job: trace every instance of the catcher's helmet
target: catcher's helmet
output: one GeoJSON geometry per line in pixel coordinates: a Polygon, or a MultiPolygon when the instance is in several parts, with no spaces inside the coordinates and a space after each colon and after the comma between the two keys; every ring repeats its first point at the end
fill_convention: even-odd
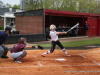
{"type": "Polygon", "coordinates": [[[24,38],[20,38],[19,41],[20,44],[25,44],[25,42],[23,42],[27,40],[24,38]]]}
{"type": "Polygon", "coordinates": [[[56,29],[56,26],[52,24],[50,27],[50,30],[56,29]]]}

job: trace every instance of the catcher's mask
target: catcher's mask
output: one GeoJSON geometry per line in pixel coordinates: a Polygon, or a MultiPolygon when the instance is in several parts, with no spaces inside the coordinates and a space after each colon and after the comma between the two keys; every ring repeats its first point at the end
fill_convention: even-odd
{"type": "Polygon", "coordinates": [[[27,44],[27,42],[26,38],[20,38],[19,41],[20,44],[27,44]]]}
{"type": "Polygon", "coordinates": [[[52,24],[50,27],[50,30],[56,29],[56,26],[52,24]]]}

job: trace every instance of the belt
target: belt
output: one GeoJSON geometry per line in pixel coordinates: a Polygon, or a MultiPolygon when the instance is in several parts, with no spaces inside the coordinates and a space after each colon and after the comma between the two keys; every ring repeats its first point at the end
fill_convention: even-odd
{"type": "MultiPolygon", "coordinates": [[[[57,40],[53,42],[56,42],[60,40],[57,40]]],[[[53,40],[52,40],[53,41],[53,40]]]]}

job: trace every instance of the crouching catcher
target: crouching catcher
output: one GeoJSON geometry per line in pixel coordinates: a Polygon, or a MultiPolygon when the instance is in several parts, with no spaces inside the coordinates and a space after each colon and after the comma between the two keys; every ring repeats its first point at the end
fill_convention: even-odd
{"type": "Polygon", "coordinates": [[[25,48],[36,48],[43,49],[43,47],[39,46],[39,45],[35,47],[36,46],[26,46],[27,42],[28,41],[24,38],[20,38],[19,41],[19,43],[12,48],[10,52],[10,57],[14,59],[12,60],[15,60],[16,63],[22,63],[21,60],[22,59],[27,55],[27,52],[22,50],[25,48]]]}

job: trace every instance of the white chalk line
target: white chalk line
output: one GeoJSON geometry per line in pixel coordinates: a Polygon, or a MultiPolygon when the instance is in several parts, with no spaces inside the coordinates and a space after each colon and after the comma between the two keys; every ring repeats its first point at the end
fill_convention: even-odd
{"type": "Polygon", "coordinates": [[[14,67],[0,67],[0,69],[5,68],[19,68],[30,67],[30,68],[33,67],[41,67],[39,66],[18,66],[14,67]]]}
{"type": "MultiPolygon", "coordinates": [[[[87,54],[95,52],[100,51],[100,50],[96,50],[98,51],[86,52],[88,53],[77,54],[83,57],[83,58],[87,58],[83,56],[83,54],[87,54]]],[[[100,66],[100,63],[95,62],[97,61],[92,60],[92,62],[94,62],[96,64],[100,66]]]]}
{"type": "Polygon", "coordinates": [[[37,56],[33,55],[34,58],[37,58],[35,57],[37,56]]]}
{"type": "MultiPolygon", "coordinates": [[[[98,66],[99,65],[100,67],[99,63],[96,62],[92,60],[95,64],[96,63],[97,64],[89,65],[42,65],[41,62],[50,62],[48,61],[38,61],[39,66],[22,66],[10,67],[0,67],[0,69],[11,68],[25,68],[23,67],[29,68],[36,67],[40,67],[53,66],[98,66]]],[[[83,60],[66,60],[69,61],[85,61],[83,60]]]]}
{"type": "MultiPolygon", "coordinates": [[[[40,57],[42,58],[37,58],[36,55],[34,55],[32,56],[36,59],[43,59],[45,58],[40,57]]],[[[47,58],[45,59],[50,59],[51,58],[47,58]]]]}
{"type": "MultiPolygon", "coordinates": [[[[80,55],[87,54],[95,52],[100,51],[100,50],[96,50],[98,51],[93,51],[85,53],[83,53],[80,55]]],[[[78,55],[79,55],[79,54],[78,53],[78,55]]]]}
{"type": "Polygon", "coordinates": [[[100,65],[100,63],[95,62],[97,61],[92,60],[95,64],[100,65]]]}
{"type": "MultiPolygon", "coordinates": [[[[24,68],[25,67],[31,68],[31,67],[41,67],[42,66],[42,67],[46,67],[46,66],[100,66],[100,64],[96,62],[94,60],[91,61],[98,65],[43,65],[40,62],[38,62],[39,66],[16,66],[16,67],[0,67],[0,69],[3,69],[3,68],[24,68]]],[[[83,54],[89,54],[89,53],[97,52],[97,51],[100,51],[100,50],[97,50],[97,51],[87,52],[88,53],[76,54],[82,56],[83,58],[87,58],[83,56],[83,54]]],[[[82,60],[67,60],[67,61],[82,61],[82,60]]],[[[33,55],[34,58],[36,58],[36,56],[35,55],[33,55]]],[[[50,56],[54,56],[54,55],[50,55],[50,56]]],[[[28,55],[29,57],[30,55],[28,55]]],[[[39,55],[37,55],[38,57],[39,55]]],[[[49,55],[48,55],[49,56],[49,55]]],[[[56,55],[55,55],[56,56],[56,55]]],[[[38,59],[38,58],[37,59],[38,59]]],[[[83,60],[84,61],[84,60],[83,60]]]]}
{"type": "Polygon", "coordinates": [[[84,58],[87,58],[81,54],[77,54],[80,56],[84,58]]]}
{"type": "Polygon", "coordinates": [[[99,66],[97,65],[93,64],[95,65],[42,65],[45,66],[99,66]]]}
{"type": "MultiPolygon", "coordinates": [[[[5,68],[3,69],[8,68],[24,68],[24,67],[28,68],[37,67],[41,67],[52,66],[98,66],[99,63],[98,63],[92,60],[95,64],[96,63],[96,65],[94,64],[92,65],[42,65],[41,62],[50,62],[48,61],[38,61],[39,66],[22,66],[10,67],[0,67],[0,69],[1,69],[5,68]]],[[[69,61],[85,61],[83,60],[66,60],[69,61]]],[[[87,61],[88,61],[88,60],[87,59],[87,61]]],[[[54,60],[54,62],[55,62],[55,61],[54,60]]],[[[100,65],[99,64],[99,66],[100,66],[100,65]]]]}
{"type": "MultiPolygon", "coordinates": [[[[92,60],[66,60],[62,62],[74,61],[88,61],[86,62],[91,61],[92,63],[92,60]]],[[[52,61],[54,60],[50,61],[39,61],[42,62],[57,62],[57,60],[52,61]]],[[[63,61],[58,61],[61,62],[63,61]]]]}
{"type": "MultiPolygon", "coordinates": [[[[0,67],[0,69],[5,69],[5,68],[25,68],[26,67],[26,68],[33,68],[33,67],[46,67],[46,66],[98,66],[98,65],[96,65],[94,64],[94,65],[41,65],[41,66],[16,66],[16,67],[0,67]]],[[[100,65],[99,66],[100,66],[100,65]]]]}
{"type": "Polygon", "coordinates": [[[37,63],[41,66],[42,66],[40,62],[37,63]]]}

